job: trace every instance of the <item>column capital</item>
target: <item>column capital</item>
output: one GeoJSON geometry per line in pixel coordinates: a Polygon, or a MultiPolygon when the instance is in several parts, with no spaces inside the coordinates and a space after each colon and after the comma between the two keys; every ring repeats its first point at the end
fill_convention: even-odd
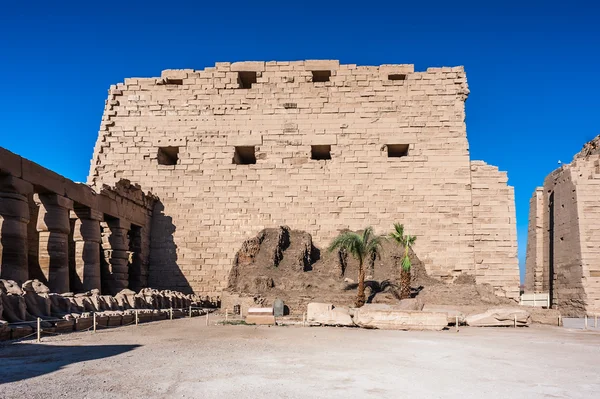
{"type": "Polygon", "coordinates": [[[0,175],[0,193],[11,193],[23,195],[27,195],[33,192],[33,186],[32,184],[14,176],[10,175],[0,175]]]}
{"type": "Polygon", "coordinates": [[[104,221],[104,215],[102,212],[86,207],[75,205],[73,210],[70,211],[70,219],[87,219],[99,221],[104,221]]]}
{"type": "Polygon", "coordinates": [[[128,220],[122,219],[113,218],[109,218],[104,221],[105,224],[111,229],[123,229],[130,230],[131,228],[131,224],[128,220]]]}
{"type": "Polygon", "coordinates": [[[63,196],[56,194],[52,193],[48,194],[43,194],[35,193],[33,197],[35,202],[38,206],[43,205],[45,206],[50,205],[57,206],[63,208],[69,209],[73,209],[73,201],[63,196]]]}

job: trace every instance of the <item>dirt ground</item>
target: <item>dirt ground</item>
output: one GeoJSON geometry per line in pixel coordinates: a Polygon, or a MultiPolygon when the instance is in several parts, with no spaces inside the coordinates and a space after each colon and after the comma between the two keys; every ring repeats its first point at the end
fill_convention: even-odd
{"type": "Polygon", "coordinates": [[[199,317],[125,327],[96,333],[88,332],[45,338],[40,345],[33,341],[0,345],[0,398],[258,398],[394,398],[411,396],[429,398],[600,398],[600,333],[577,331],[554,327],[487,329],[463,328],[458,333],[452,330],[440,332],[404,332],[345,328],[238,326],[205,325],[205,318],[199,317]]]}

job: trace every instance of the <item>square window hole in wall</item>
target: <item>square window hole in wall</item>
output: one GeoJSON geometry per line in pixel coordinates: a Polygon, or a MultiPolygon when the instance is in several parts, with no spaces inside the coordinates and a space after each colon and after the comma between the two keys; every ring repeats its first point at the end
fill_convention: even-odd
{"type": "Polygon", "coordinates": [[[179,147],[159,147],[157,156],[158,164],[163,165],[177,165],[178,159],[179,147]]]}
{"type": "Polygon", "coordinates": [[[238,78],[239,88],[246,89],[250,89],[257,81],[257,73],[252,71],[248,72],[244,72],[238,72],[238,78]]]}
{"type": "Polygon", "coordinates": [[[316,160],[331,160],[331,145],[312,145],[311,148],[311,159],[316,160]]]}
{"type": "Polygon", "coordinates": [[[395,157],[403,157],[408,155],[409,145],[407,144],[387,144],[388,157],[390,158],[395,157]]]}
{"type": "Polygon", "coordinates": [[[166,84],[171,85],[183,85],[183,79],[177,79],[167,78],[166,80],[166,84]]]}
{"type": "Polygon", "coordinates": [[[312,81],[315,82],[330,82],[331,72],[330,70],[325,70],[323,71],[312,71],[312,81]]]}
{"type": "Polygon", "coordinates": [[[406,80],[406,75],[404,74],[390,74],[389,76],[388,74],[388,79],[394,81],[401,81],[406,80]]]}
{"type": "Polygon", "coordinates": [[[241,165],[256,164],[255,146],[236,146],[234,155],[233,160],[233,164],[241,165]]]}

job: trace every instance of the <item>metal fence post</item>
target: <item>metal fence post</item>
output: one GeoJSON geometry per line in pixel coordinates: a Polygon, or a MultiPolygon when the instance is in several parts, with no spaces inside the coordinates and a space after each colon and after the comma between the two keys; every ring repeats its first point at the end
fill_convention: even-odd
{"type": "Polygon", "coordinates": [[[94,311],[93,316],[93,332],[96,333],[96,327],[97,329],[96,324],[97,326],[96,319],[96,314],[94,311]]]}
{"type": "Polygon", "coordinates": [[[170,320],[173,320],[173,308],[170,308],[170,320]]]}
{"type": "Polygon", "coordinates": [[[189,316],[191,319],[192,315],[192,307],[190,304],[189,309],[189,316]]]}
{"type": "Polygon", "coordinates": [[[209,313],[207,310],[206,317],[206,326],[209,326],[209,313]]]}
{"type": "Polygon", "coordinates": [[[139,320],[138,314],[138,310],[136,310],[135,313],[135,322],[136,326],[138,326],[139,320]]]}
{"type": "Polygon", "coordinates": [[[37,319],[37,342],[40,343],[41,341],[41,319],[39,316],[37,319]]]}

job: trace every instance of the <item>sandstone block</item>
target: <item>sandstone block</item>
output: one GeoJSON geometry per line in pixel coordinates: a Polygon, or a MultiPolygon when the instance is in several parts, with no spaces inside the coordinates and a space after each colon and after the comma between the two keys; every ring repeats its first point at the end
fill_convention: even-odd
{"type": "Polygon", "coordinates": [[[248,314],[245,319],[246,323],[250,324],[265,325],[275,325],[275,317],[272,315],[256,315],[248,314]]]}
{"type": "Polygon", "coordinates": [[[466,319],[466,325],[480,327],[510,327],[514,326],[516,316],[517,326],[528,326],[531,322],[530,314],[525,310],[514,308],[492,308],[483,313],[468,315],[466,319]]]}
{"type": "Polygon", "coordinates": [[[234,72],[261,72],[265,71],[265,62],[261,61],[245,61],[243,62],[235,62],[230,64],[230,70],[234,72]]]}
{"type": "Polygon", "coordinates": [[[369,303],[356,310],[354,322],[361,327],[366,328],[372,328],[396,330],[432,330],[439,331],[444,329],[448,324],[447,314],[439,312],[407,311],[391,309],[374,308],[369,303]]]}

